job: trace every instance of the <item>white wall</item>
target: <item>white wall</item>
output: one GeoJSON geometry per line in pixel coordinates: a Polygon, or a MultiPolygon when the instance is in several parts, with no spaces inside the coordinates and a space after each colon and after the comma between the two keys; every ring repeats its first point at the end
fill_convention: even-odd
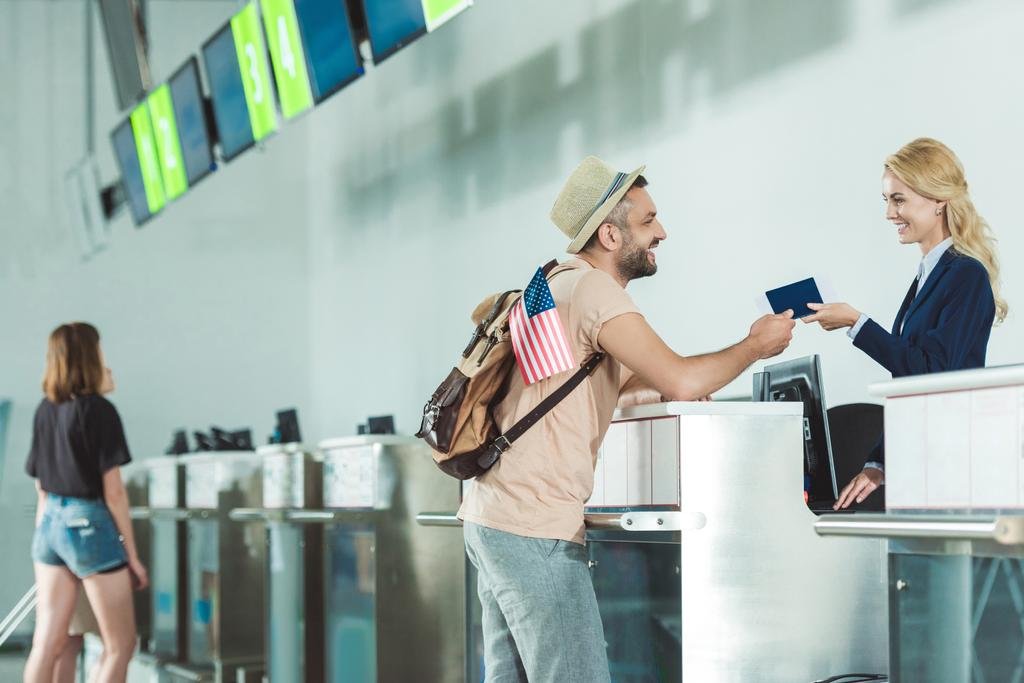
{"type": "MultiPolygon", "coordinates": [[[[490,291],[525,284],[535,266],[561,253],[565,243],[546,216],[564,178],[582,156],[594,152],[626,169],[644,162],[669,238],[659,250],[660,273],[629,288],[660,334],[684,354],[714,350],[742,338],[754,316],[754,293],[813,272],[827,272],[846,299],[888,325],[914,274],[919,254],[899,245],[882,216],[879,182],[882,158],[916,135],[938,136],[961,154],[978,205],[999,235],[1010,307],[1024,306],[1024,285],[1018,275],[1024,243],[1014,219],[1024,148],[1019,130],[1024,104],[1014,68],[1024,62],[1019,33],[1024,6],[998,0],[662,0],[480,1],[468,13],[414,44],[252,152],[225,166],[140,231],[122,214],[110,249],[87,263],[79,262],[64,216],[61,177],[84,150],[81,3],[26,1],[0,4],[0,60],[19,67],[1,72],[0,142],[0,393],[15,399],[0,511],[27,557],[31,487],[21,472],[47,332],[60,321],[83,318],[98,323],[121,387],[115,395],[136,455],[160,452],[174,427],[251,426],[263,437],[278,406],[298,405],[308,441],[351,432],[368,414],[395,413],[400,430],[414,432],[421,404],[450,366],[470,331],[467,314],[490,291]]],[[[236,9],[239,3],[150,0],[154,76],[162,80],[236,9]]],[[[830,403],[867,400],[866,385],[886,374],[838,334],[802,327],[786,357],[822,352],[830,403]]],[[[96,35],[98,153],[107,180],[115,174],[107,134],[117,121],[102,38],[96,35]]],[[[1022,361],[1023,328],[1016,311],[991,337],[989,364],[1022,361]]],[[[0,610],[30,581],[28,559],[1,568],[0,610]]],[[[748,391],[746,375],[725,394],[748,391]]]]}
{"type": "MultiPolygon", "coordinates": [[[[272,429],[275,409],[294,405],[306,412],[309,394],[307,259],[305,204],[300,199],[305,180],[303,125],[295,126],[260,152],[253,152],[204,179],[188,196],[136,231],[125,210],[115,222],[111,248],[83,263],[66,218],[62,184],[65,171],[84,154],[84,2],[0,2],[0,54],[5,64],[13,64],[0,91],[15,94],[0,107],[0,208],[0,394],[14,399],[5,469],[0,488],[5,547],[14,549],[0,565],[0,612],[5,612],[31,583],[29,552],[34,489],[22,470],[30,439],[31,417],[38,402],[47,335],[60,321],[88,320],[100,328],[105,352],[119,386],[111,398],[120,410],[135,458],[163,453],[175,428],[208,429],[211,422],[227,428],[251,427],[261,443],[272,429]]],[[[189,16],[183,16],[178,2],[149,2],[153,31],[151,61],[155,78],[164,79],[238,6],[234,2],[188,2],[189,16]]],[[[97,23],[95,71],[97,76],[97,151],[105,180],[117,177],[108,135],[117,121],[104,42],[97,23]]]]}
{"type": "MultiPolygon", "coordinates": [[[[466,15],[400,54],[317,112],[310,136],[313,408],[323,429],[343,429],[370,412],[396,412],[402,429],[413,432],[421,404],[443,376],[471,331],[467,313],[486,292],[525,284],[536,266],[561,253],[566,243],[546,217],[564,178],[583,155],[594,152],[628,170],[643,162],[669,238],[659,250],[659,274],[628,288],[661,336],[684,354],[715,350],[740,339],[756,314],[752,301],[756,292],[815,273],[828,274],[843,297],[888,327],[916,271],[917,249],[898,245],[880,202],[881,163],[886,155],[920,134],[941,138],[962,156],[977,203],[999,236],[1008,300],[1024,307],[1024,285],[1018,276],[1024,239],[1015,228],[1017,186],[1024,146],[1017,134],[1024,111],[1024,96],[1007,81],[1008,70],[1024,58],[1015,27],[1024,19],[1024,7],[1006,2],[705,1],[479,3],[466,15]]],[[[867,385],[888,375],[841,335],[801,325],[785,358],[821,352],[830,404],[868,399],[867,385]]],[[[989,364],[1024,361],[1018,349],[1024,335],[1018,314],[992,333],[989,364]]],[[[749,393],[749,372],[722,393],[749,393]]]]}

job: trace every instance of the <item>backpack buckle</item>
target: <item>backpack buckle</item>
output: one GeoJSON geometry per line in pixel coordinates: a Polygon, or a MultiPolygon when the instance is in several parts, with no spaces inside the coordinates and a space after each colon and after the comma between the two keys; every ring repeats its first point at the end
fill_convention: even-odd
{"type": "Polygon", "coordinates": [[[488,448],[477,460],[478,465],[485,470],[490,468],[500,457],[505,452],[511,448],[512,444],[504,435],[501,435],[493,441],[488,448]]]}

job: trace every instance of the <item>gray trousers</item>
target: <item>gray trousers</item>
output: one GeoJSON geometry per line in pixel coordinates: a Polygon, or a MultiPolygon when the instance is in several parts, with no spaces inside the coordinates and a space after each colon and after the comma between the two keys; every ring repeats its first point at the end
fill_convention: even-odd
{"type": "Polygon", "coordinates": [[[603,629],[584,546],[560,540],[523,537],[467,522],[463,527],[468,557],[478,571],[478,594],[481,603],[486,683],[604,683],[610,680],[603,629]]]}

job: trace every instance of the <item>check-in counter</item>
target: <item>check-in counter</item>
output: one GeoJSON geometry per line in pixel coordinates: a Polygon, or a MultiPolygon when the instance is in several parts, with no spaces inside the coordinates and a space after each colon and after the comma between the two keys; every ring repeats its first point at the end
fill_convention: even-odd
{"type": "Polygon", "coordinates": [[[322,505],[322,458],[301,443],[265,445],[256,450],[262,460],[262,508],[234,508],[229,515],[233,521],[262,523],[266,526],[267,561],[265,569],[266,601],[266,670],[269,681],[318,683],[324,679],[323,630],[323,525],[294,523],[292,518],[310,509],[319,509],[322,505]]]}
{"type": "Polygon", "coordinates": [[[815,526],[821,535],[861,539],[849,545],[888,539],[891,680],[943,683],[1021,680],[1024,675],[1024,413],[1024,366],[1018,365],[904,378],[871,386],[871,393],[885,398],[886,514],[838,516],[820,519],[815,526]]]}
{"type": "Polygon", "coordinates": [[[188,613],[187,590],[187,531],[185,521],[185,483],[184,468],[177,456],[166,456],[146,460],[149,477],[149,525],[152,538],[152,564],[149,569],[152,595],[150,604],[153,617],[153,625],[151,653],[160,660],[174,662],[186,662],[188,613]]]}
{"type": "Polygon", "coordinates": [[[178,457],[185,470],[185,493],[188,577],[187,582],[187,661],[183,664],[167,664],[163,669],[177,681],[213,681],[260,680],[264,671],[264,617],[266,544],[264,525],[255,521],[232,521],[228,514],[234,508],[259,508],[262,501],[262,458],[254,452],[231,451],[190,454],[178,457]]]}
{"type": "MultiPolygon", "coordinates": [[[[123,474],[128,492],[136,544],[142,562],[149,572],[150,588],[134,593],[139,649],[131,664],[130,680],[169,681],[164,665],[178,666],[185,661],[187,607],[185,589],[187,577],[184,496],[184,472],[178,458],[159,456],[136,461],[124,468],[123,474]]],[[[96,660],[102,649],[101,641],[95,638],[96,660]]]]}
{"type": "MultiPolygon", "coordinates": [[[[801,683],[849,672],[886,672],[888,655],[884,548],[881,541],[856,546],[816,535],[812,524],[816,518],[803,501],[803,407],[797,403],[708,402],[655,404],[618,411],[598,453],[594,492],[585,509],[590,565],[604,625],[612,680],[801,683]]],[[[467,680],[480,681],[484,676],[477,604],[472,574],[469,579],[469,632],[467,680]]],[[[423,524],[458,523],[451,516],[422,517],[423,524]]]]}
{"type": "Polygon", "coordinates": [[[319,443],[323,505],[318,509],[281,509],[278,519],[300,531],[310,526],[322,530],[323,577],[316,593],[322,601],[323,631],[319,643],[323,680],[332,683],[372,683],[376,681],[423,681],[457,683],[464,680],[464,557],[461,535],[449,529],[424,529],[416,526],[417,511],[454,509],[458,502],[458,484],[437,469],[426,446],[416,439],[391,435],[365,435],[332,439],[319,443]]]}
{"type": "MultiPolygon", "coordinates": [[[[152,563],[152,549],[151,530],[148,521],[149,499],[150,499],[148,461],[135,461],[122,468],[121,474],[130,506],[129,510],[132,521],[132,529],[140,561],[148,568],[152,563]]],[[[151,650],[153,630],[153,614],[151,603],[153,591],[149,588],[134,593],[133,598],[135,609],[136,627],[141,651],[145,652],[151,650]]]]}

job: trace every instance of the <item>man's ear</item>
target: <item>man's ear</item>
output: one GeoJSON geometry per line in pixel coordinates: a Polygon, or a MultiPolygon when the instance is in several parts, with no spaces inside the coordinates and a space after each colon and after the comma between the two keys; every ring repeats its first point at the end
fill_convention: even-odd
{"type": "Polygon", "coordinates": [[[612,223],[606,222],[597,227],[598,239],[601,244],[606,250],[614,252],[618,250],[622,244],[622,236],[619,228],[612,223]]]}

